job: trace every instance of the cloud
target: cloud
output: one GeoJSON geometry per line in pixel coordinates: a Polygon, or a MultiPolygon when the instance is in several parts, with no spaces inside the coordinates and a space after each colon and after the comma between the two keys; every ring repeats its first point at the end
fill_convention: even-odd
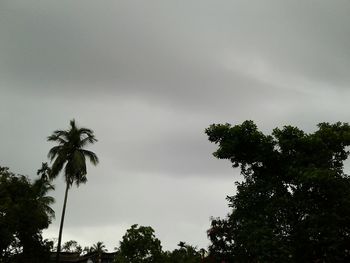
{"type": "MultiPolygon", "coordinates": [[[[169,249],[174,248],[177,241],[182,240],[203,246],[208,243],[204,231],[209,225],[209,216],[224,215],[228,210],[224,197],[233,192],[234,180],[239,180],[238,171],[232,169],[229,162],[215,159],[211,154],[216,147],[207,141],[203,130],[213,123],[238,123],[252,118],[264,132],[269,133],[275,127],[290,123],[311,132],[319,121],[348,121],[348,113],[350,54],[348,48],[350,43],[349,18],[350,4],[345,1],[225,1],[190,0],[186,1],[77,1],[34,1],[13,0],[2,2],[0,10],[0,31],[1,35],[0,56],[0,126],[2,133],[0,140],[0,159],[15,172],[34,176],[52,145],[45,140],[53,130],[67,128],[69,119],[75,118],[79,124],[94,129],[99,142],[90,148],[100,156],[101,162],[97,168],[89,167],[89,183],[70,193],[65,235],[85,243],[103,240],[110,246],[116,245],[117,238],[130,223],[151,224],[169,249]]],[[[59,219],[63,191],[63,180],[57,179],[55,211],[59,219]]],[[[50,228],[57,228],[58,218],[50,228]]]]}
{"type": "MultiPolygon", "coordinates": [[[[70,192],[65,223],[69,237],[75,236],[77,240],[106,240],[109,246],[116,245],[124,234],[125,230],[135,223],[152,226],[155,230],[164,247],[168,249],[174,248],[180,240],[185,240],[195,245],[204,246],[208,243],[206,237],[206,231],[208,227],[210,216],[224,216],[226,207],[225,196],[234,192],[232,181],[234,177],[222,177],[214,176],[210,178],[195,177],[179,178],[170,177],[163,174],[149,174],[143,173],[123,174],[117,171],[113,172],[108,176],[101,175],[95,171],[89,174],[89,183],[78,188],[72,188],[70,192]],[[111,233],[115,233],[113,238],[109,238],[111,233]],[[123,231],[118,231],[122,227],[123,231]]],[[[64,187],[59,187],[56,192],[63,195],[64,187]]],[[[60,211],[61,202],[62,196],[55,206],[60,211]]],[[[58,229],[58,222],[52,226],[58,229]]],[[[64,233],[64,240],[69,239],[64,233]]]]}

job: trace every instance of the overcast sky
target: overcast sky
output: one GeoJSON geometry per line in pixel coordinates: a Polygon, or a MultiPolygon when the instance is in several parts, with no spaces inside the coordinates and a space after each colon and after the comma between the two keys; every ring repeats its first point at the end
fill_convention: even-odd
{"type": "MultiPolygon", "coordinates": [[[[36,0],[2,0],[0,4],[0,165],[9,167],[14,172],[34,176],[53,144],[46,142],[46,138],[55,130],[68,128],[69,121],[74,117],[79,125],[93,129],[99,141],[90,148],[101,158],[98,167],[88,166],[88,184],[70,190],[63,235],[63,241],[73,239],[85,246],[102,240],[110,251],[117,246],[126,229],[135,223],[152,226],[165,249],[174,249],[180,240],[201,247],[208,247],[206,231],[209,227],[211,216],[225,216],[229,211],[225,197],[235,193],[234,181],[240,180],[239,171],[233,169],[227,161],[217,160],[211,155],[216,147],[208,142],[203,130],[211,124],[226,122],[237,124],[248,119],[253,119],[264,132],[269,133],[274,127],[291,124],[311,132],[319,122],[349,121],[350,111],[350,1],[294,1],[174,0],[144,1],[36,0]]],[[[56,219],[45,233],[45,238],[57,237],[64,190],[63,177],[55,180],[56,219]]]]}

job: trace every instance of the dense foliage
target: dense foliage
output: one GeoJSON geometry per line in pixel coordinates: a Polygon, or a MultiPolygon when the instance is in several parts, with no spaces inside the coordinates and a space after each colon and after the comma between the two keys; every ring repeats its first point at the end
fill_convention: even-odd
{"type": "Polygon", "coordinates": [[[325,123],[319,124],[316,132],[308,134],[297,128],[290,126],[286,126],[281,129],[274,129],[272,135],[264,135],[252,121],[246,121],[240,125],[233,126],[226,124],[211,125],[206,131],[210,141],[218,144],[218,149],[213,155],[218,158],[231,160],[233,167],[239,167],[244,177],[243,182],[237,183],[237,191],[236,195],[228,197],[229,205],[232,209],[228,217],[223,219],[217,218],[213,219],[208,235],[212,243],[209,249],[210,255],[215,258],[218,263],[222,260],[229,262],[350,262],[350,180],[343,170],[343,163],[347,158],[349,153],[346,148],[350,143],[350,128],[348,124],[340,123],[333,124],[325,123]]]}
{"type": "Polygon", "coordinates": [[[82,253],[83,249],[82,248],[78,243],[77,241],[73,240],[68,240],[70,241],[66,241],[62,246],[61,250],[62,252],[79,253],[79,254],[82,253]]]}
{"type": "Polygon", "coordinates": [[[204,256],[206,250],[197,250],[197,248],[182,242],[178,243],[179,248],[172,251],[163,251],[160,240],[155,236],[155,232],[151,226],[139,226],[135,224],[127,230],[125,235],[124,235],[116,254],[115,262],[118,263],[168,263],[190,263],[201,262],[201,260],[204,256]]]}
{"type": "Polygon", "coordinates": [[[54,189],[49,183],[43,179],[39,179],[32,183],[25,176],[12,174],[8,168],[0,167],[0,262],[47,262],[48,253],[50,248],[50,244],[42,239],[41,231],[49,226],[54,213],[50,206],[54,202],[53,198],[47,195],[48,191],[54,189]]]}
{"type": "Polygon", "coordinates": [[[151,227],[141,226],[135,224],[130,227],[127,231],[125,235],[124,235],[120,244],[116,258],[116,263],[136,263],[143,262],[147,263],[156,262],[162,262],[162,250],[161,243],[159,239],[155,237],[154,231],[151,227]]]}
{"type": "Polygon", "coordinates": [[[178,244],[179,248],[174,250],[171,252],[167,251],[164,255],[164,263],[196,263],[201,262],[201,261],[205,256],[206,251],[204,249],[198,250],[197,249],[197,248],[190,245],[188,245],[184,242],[181,242],[178,244]]]}

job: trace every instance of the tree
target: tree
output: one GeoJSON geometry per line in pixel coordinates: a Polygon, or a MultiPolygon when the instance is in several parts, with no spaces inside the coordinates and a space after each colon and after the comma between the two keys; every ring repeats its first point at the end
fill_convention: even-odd
{"type": "Polygon", "coordinates": [[[44,163],[42,163],[42,165],[40,169],[38,169],[37,174],[43,181],[49,181],[50,179],[51,168],[49,166],[46,162],[44,163]]]}
{"type": "Polygon", "coordinates": [[[64,221],[67,199],[69,189],[74,182],[78,186],[82,183],[87,183],[86,173],[87,175],[86,158],[88,158],[93,165],[98,165],[98,158],[95,153],[83,148],[97,141],[92,130],[87,128],[80,128],[75,125],[75,120],[70,120],[70,128],[67,130],[55,130],[52,135],[48,137],[48,141],[58,142],[58,145],[51,148],[48,154],[49,159],[53,162],[50,173],[50,179],[57,177],[61,170],[64,168],[64,174],[66,185],[65,195],[64,200],[60,225],[57,249],[57,254],[56,261],[59,262],[59,259],[61,247],[62,232],[64,221]]]}
{"type": "Polygon", "coordinates": [[[55,218],[55,213],[53,209],[52,209],[50,205],[54,203],[55,201],[53,197],[47,195],[49,191],[51,191],[55,190],[55,187],[51,184],[49,180],[48,173],[50,172],[50,168],[48,167],[46,163],[43,163],[43,168],[38,170],[37,174],[40,175],[40,178],[34,181],[33,185],[33,189],[34,189],[37,196],[36,199],[37,200],[40,207],[50,218],[51,219],[55,218]],[[41,170],[44,168],[46,170],[41,170]]]}
{"type": "Polygon", "coordinates": [[[128,229],[121,242],[116,257],[115,262],[118,263],[162,263],[162,249],[160,240],[156,238],[154,234],[154,230],[149,226],[139,226],[135,224],[128,229]]]}
{"type": "Polygon", "coordinates": [[[48,262],[49,243],[42,239],[41,231],[49,226],[54,215],[53,210],[49,207],[55,200],[46,194],[53,188],[41,179],[36,180],[34,183],[31,183],[28,178],[22,175],[16,175],[10,172],[8,168],[0,167],[0,258],[0,262],[48,262]]]}
{"type": "Polygon", "coordinates": [[[190,245],[188,245],[184,242],[180,241],[178,245],[179,247],[180,248],[174,250],[174,251],[166,253],[164,262],[167,263],[195,263],[202,262],[200,261],[204,258],[205,250],[204,252],[202,248],[199,252],[197,248],[190,245]]]}
{"type": "Polygon", "coordinates": [[[98,241],[97,243],[93,245],[90,249],[90,252],[93,252],[98,254],[98,262],[101,262],[101,257],[102,253],[108,252],[107,251],[107,250],[104,244],[102,243],[104,242],[98,241]]]}
{"type": "Polygon", "coordinates": [[[104,244],[102,243],[104,242],[98,241],[95,245],[94,243],[90,250],[92,252],[102,253],[107,252],[107,250],[104,244]]]}
{"type": "Polygon", "coordinates": [[[92,252],[92,247],[86,246],[85,246],[82,251],[84,254],[87,254],[92,252]]]}
{"type": "Polygon", "coordinates": [[[346,148],[350,143],[350,128],[348,124],[339,122],[334,124],[322,123],[318,125],[318,130],[313,133],[308,134],[295,127],[286,126],[281,129],[274,129],[271,135],[264,135],[252,121],[245,121],[241,125],[219,124],[211,125],[206,131],[210,141],[218,144],[218,149],[214,152],[214,156],[220,159],[227,159],[232,162],[234,168],[239,166],[244,177],[243,182],[236,182],[237,188],[236,195],[227,197],[229,205],[232,209],[227,218],[222,219],[218,218],[213,219],[208,233],[211,243],[209,250],[210,255],[218,261],[234,262],[346,262],[350,261],[350,177],[343,172],[343,163],[347,158],[349,153],[346,148]]]}
{"type": "Polygon", "coordinates": [[[70,240],[66,242],[62,245],[62,251],[67,252],[78,253],[80,254],[83,250],[81,246],[79,245],[77,241],[73,240],[70,240]]]}

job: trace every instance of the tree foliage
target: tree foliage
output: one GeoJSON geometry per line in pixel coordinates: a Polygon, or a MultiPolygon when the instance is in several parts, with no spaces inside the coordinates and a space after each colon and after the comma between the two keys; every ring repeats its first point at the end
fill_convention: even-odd
{"type": "Polygon", "coordinates": [[[220,159],[228,159],[235,167],[239,167],[244,177],[244,181],[237,183],[237,190],[236,195],[227,197],[232,211],[225,219],[214,218],[211,223],[211,227],[207,234],[212,242],[208,252],[219,261],[239,262],[350,262],[350,178],[343,171],[344,163],[349,153],[346,148],[350,143],[350,128],[348,124],[338,122],[334,124],[322,123],[318,125],[318,130],[309,134],[295,127],[286,126],[281,129],[274,129],[271,135],[264,135],[252,121],[245,121],[241,125],[219,124],[211,125],[206,131],[210,141],[218,145],[218,149],[214,152],[214,156],[220,159]]]}
{"type": "Polygon", "coordinates": [[[160,240],[155,237],[154,230],[149,226],[139,226],[135,224],[128,229],[123,237],[118,250],[115,261],[117,263],[153,263],[162,262],[162,249],[160,240]]]}
{"type": "Polygon", "coordinates": [[[99,160],[96,154],[90,151],[85,149],[86,146],[97,141],[92,130],[87,128],[83,128],[77,127],[75,120],[70,120],[70,128],[67,130],[57,130],[53,132],[53,134],[48,137],[48,141],[52,141],[59,144],[50,149],[48,156],[53,163],[49,174],[52,179],[56,178],[62,169],[64,169],[65,180],[68,186],[70,186],[74,183],[78,186],[82,183],[86,183],[87,179],[86,176],[87,172],[86,165],[86,158],[88,158],[93,165],[97,165],[99,160]]]}
{"type": "Polygon", "coordinates": [[[65,252],[78,253],[82,253],[83,250],[81,246],[77,241],[73,240],[68,240],[70,241],[66,241],[62,246],[62,251],[65,252]]]}
{"type": "Polygon", "coordinates": [[[93,244],[93,245],[90,249],[91,252],[97,252],[99,254],[106,252],[107,252],[107,250],[105,244],[101,241],[96,242],[98,243],[93,244]]]}
{"type": "Polygon", "coordinates": [[[49,207],[55,200],[46,194],[54,188],[44,179],[39,179],[32,183],[25,176],[12,174],[8,168],[0,167],[0,262],[46,262],[49,249],[49,243],[42,239],[41,231],[48,227],[54,215],[54,211],[49,207]]]}
{"type": "MultiPolygon", "coordinates": [[[[136,223],[127,230],[125,235],[124,235],[116,254],[115,262],[118,263],[180,263],[192,263],[203,262],[206,252],[203,248],[199,250],[195,247],[187,244],[184,242],[179,242],[179,248],[172,251],[163,251],[160,240],[155,237],[154,230],[149,226],[139,226],[136,223]]],[[[204,261],[208,263],[212,261],[204,261]]]]}
{"type": "Polygon", "coordinates": [[[205,252],[203,249],[199,250],[195,247],[187,244],[184,242],[179,242],[178,246],[180,247],[176,249],[171,252],[166,252],[164,258],[164,262],[167,263],[196,263],[201,262],[201,261],[204,257],[205,252]]]}

